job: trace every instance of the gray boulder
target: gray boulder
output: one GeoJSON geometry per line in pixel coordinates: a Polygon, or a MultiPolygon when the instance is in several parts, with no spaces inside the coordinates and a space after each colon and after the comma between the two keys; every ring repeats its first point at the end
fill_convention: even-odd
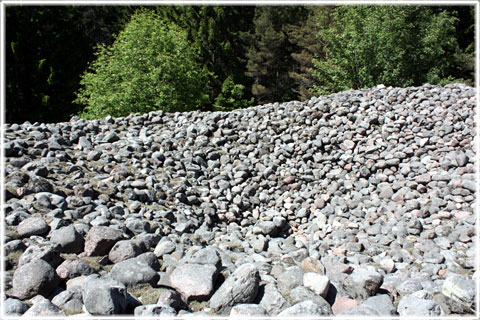
{"type": "Polygon", "coordinates": [[[21,299],[27,299],[39,295],[47,296],[56,288],[59,282],[59,279],[51,265],[40,259],[36,259],[18,268],[15,272],[13,278],[13,295],[21,299]]]}
{"type": "Polygon", "coordinates": [[[442,292],[444,295],[470,309],[474,307],[476,295],[476,286],[474,280],[465,278],[459,275],[454,274],[447,277],[443,284],[442,288],[442,292]]]}
{"type": "Polygon", "coordinates": [[[287,292],[294,288],[303,284],[303,281],[304,273],[300,268],[296,266],[293,266],[286,269],[285,270],[285,271],[280,274],[277,280],[277,284],[278,288],[281,292],[287,292]]]}
{"type": "Polygon", "coordinates": [[[109,259],[112,263],[115,263],[135,257],[143,253],[147,250],[143,242],[136,240],[120,240],[113,246],[108,255],[109,259]]]}
{"type": "Polygon", "coordinates": [[[313,292],[309,289],[303,286],[298,286],[290,291],[289,295],[292,303],[295,304],[300,302],[309,300],[321,306],[323,310],[322,313],[326,315],[333,315],[332,309],[329,303],[321,296],[313,292]]]}
{"type": "Polygon", "coordinates": [[[70,226],[63,227],[56,230],[52,231],[50,238],[51,242],[58,245],[61,252],[70,253],[79,253],[83,251],[84,247],[84,240],[82,236],[77,232],[73,225],[68,225],[70,226]]]}
{"type": "Polygon", "coordinates": [[[110,250],[114,245],[117,242],[123,238],[122,232],[118,230],[109,227],[103,226],[96,226],[91,228],[88,232],[86,237],[84,251],[87,256],[99,256],[108,254],[110,250]]]}
{"type": "Polygon", "coordinates": [[[177,267],[170,276],[170,280],[172,287],[176,289],[185,299],[187,301],[191,299],[202,300],[208,298],[212,293],[214,288],[214,284],[218,274],[217,269],[214,265],[204,264],[186,264],[177,267]]]}
{"type": "Polygon", "coordinates": [[[328,277],[327,276],[312,272],[308,272],[304,274],[303,279],[303,285],[324,298],[326,297],[330,286],[330,282],[328,277]]]}
{"type": "Polygon", "coordinates": [[[258,269],[252,264],[244,264],[236,269],[225,281],[210,299],[210,307],[215,311],[223,315],[229,314],[232,307],[237,304],[253,302],[257,294],[260,279],[258,269]]]}
{"type": "Polygon", "coordinates": [[[33,235],[41,235],[45,234],[49,231],[49,227],[43,218],[39,217],[32,217],[24,220],[17,226],[17,230],[18,234],[22,237],[29,237],[33,235]]]}
{"type": "Polygon", "coordinates": [[[239,316],[239,317],[260,316],[268,316],[268,314],[264,308],[260,305],[256,304],[238,304],[232,308],[230,313],[230,317],[239,316]]]}
{"type": "Polygon", "coordinates": [[[433,300],[425,299],[418,298],[412,295],[410,295],[402,298],[399,303],[397,310],[400,316],[439,316],[441,313],[441,309],[439,305],[433,300]]]}
{"type": "Polygon", "coordinates": [[[323,305],[317,303],[310,300],[308,300],[296,304],[284,310],[278,314],[278,317],[311,317],[331,315],[331,308],[329,314],[323,305]]]}
{"type": "Polygon", "coordinates": [[[268,313],[269,315],[274,316],[276,315],[286,308],[291,306],[290,305],[282,294],[278,290],[273,283],[265,285],[264,290],[263,296],[261,297],[260,304],[268,313]]]}
{"type": "Polygon", "coordinates": [[[347,276],[343,282],[344,289],[354,298],[364,300],[371,296],[374,296],[382,284],[383,282],[383,276],[376,272],[369,271],[355,272],[355,271],[348,276],[347,276]]]}
{"type": "Polygon", "coordinates": [[[396,309],[392,302],[391,298],[385,294],[376,296],[370,297],[363,302],[363,303],[344,312],[340,313],[341,316],[347,315],[366,316],[391,316],[396,315],[396,309]]]}
{"type": "Polygon", "coordinates": [[[80,276],[87,276],[95,273],[95,270],[89,265],[81,259],[76,259],[74,260],[66,260],[56,268],[56,272],[58,276],[62,279],[67,280],[80,276]]]}
{"type": "Polygon", "coordinates": [[[25,313],[29,308],[29,306],[25,303],[18,299],[12,298],[7,298],[3,303],[4,314],[8,316],[19,316],[25,313]]]}
{"type": "Polygon", "coordinates": [[[175,309],[170,306],[162,304],[151,304],[149,305],[145,305],[139,306],[135,308],[134,313],[135,317],[153,317],[158,316],[173,317],[177,315],[175,309]]]}
{"type": "Polygon", "coordinates": [[[59,251],[53,245],[48,243],[49,244],[31,244],[20,257],[18,264],[20,266],[24,265],[34,260],[40,259],[45,261],[55,268],[63,262],[64,260],[60,255],[59,251]]]}
{"type": "Polygon", "coordinates": [[[147,283],[154,285],[158,282],[159,278],[158,270],[158,266],[159,265],[155,266],[152,261],[144,258],[150,255],[156,256],[152,253],[148,253],[139,256],[135,258],[128,259],[115,264],[109,273],[111,278],[122,283],[128,287],[132,287],[138,284],[147,283]],[[156,271],[152,266],[156,267],[156,271]]]}
{"type": "Polygon", "coordinates": [[[216,248],[210,246],[205,248],[201,249],[193,254],[193,256],[187,259],[187,262],[191,264],[199,264],[212,265],[214,266],[218,269],[220,269],[222,264],[220,256],[216,248]]]}
{"type": "Polygon", "coordinates": [[[31,299],[31,301],[34,304],[21,316],[25,318],[46,317],[64,317],[66,316],[65,312],[61,310],[55,305],[47,299],[42,296],[37,296],[31,299]]]}
{"type": "Polygon", "coordinates": [[[86,311],[93,315],[105,315],[124,314],[127,308],[127,292],[124,285],[116,281],[103,279],[96,275],[90,275],[83,281],[82,288],[82,297],[86,311]]]}

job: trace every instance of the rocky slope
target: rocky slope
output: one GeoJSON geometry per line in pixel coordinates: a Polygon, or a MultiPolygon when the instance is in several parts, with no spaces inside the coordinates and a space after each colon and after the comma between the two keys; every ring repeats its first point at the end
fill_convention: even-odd
{"type": "Polygon", "coordinates": [[[475,289],[475,136],[476,91],[472,87],[457,85],[398,88],[377,87],[313,98],[305,102],[276,103],[230,112],[155,113],[90,121],[72,118],[70,122],[54,124],[5,124],[5,176],[4,233],[5,291],[3,306],[5,313],[28,316],[76,314],[193,315],[345,316],[356,315],[408,315],[431,316],[474,313],[475,289]]]}

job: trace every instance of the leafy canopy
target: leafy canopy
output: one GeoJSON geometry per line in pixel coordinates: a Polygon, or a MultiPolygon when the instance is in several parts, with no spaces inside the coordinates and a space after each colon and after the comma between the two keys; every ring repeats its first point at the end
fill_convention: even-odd
{"type": "Polygon", "coordinates": [[[99,46],[96,60],[91,64],[90,69],[84,74],[80,83],[82,87],[77,93],[77,98],[74,102],[87,105],[79,116],[87,119],[100,118],[109,115],[116,117],[123,116],[133,113],[146,113],[156,110],[163,110],[168,112],[196,110],[209,103],[208,92],[208,71],[204,70],[195,60],[195,55],[186,39],[186,33],[173,24],[167,24],[155,13],[145,10],[141,10],[134,14],[125,29],[121,31],[111,47],[99,46]]]}
{"type": "Polygon", "coordinates": [[[447,69],[454,63],[454,54],[458,49],[458,44],[455,38],[455,17],[438,7],[416,6],[342,6],[335,9],[331,23],[321,26],[320,36],[325,46],[325,55],[314,60],[318,82],[316,89],[321,94],[355,88],[371,87],[381,83],[386,85],[399,86],[420,85],[426,82],[435,84],[449,81],[447,69]]]}

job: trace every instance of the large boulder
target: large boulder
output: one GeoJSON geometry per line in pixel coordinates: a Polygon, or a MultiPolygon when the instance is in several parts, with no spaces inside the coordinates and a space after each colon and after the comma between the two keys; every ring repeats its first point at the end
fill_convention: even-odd
{"type": "Polygon", "coordinates": [[[170,276],[170,281],[173,287],[184,297],[186,301],[193,299],[198,300],[203,300],[208,298],[213,293],[214,285],[218,273],[215,265],[205,264],[185,264],[175,268],[175,269],[170,276]]]}
{"type": "Polygon", "coordinates": [[[242,303],[248,303],[253,302],[256,297],[258,291],[260,278],[259,276],[259,272],[253,264],[245,264],[241,266],[230,275],[210,299],[210,307],[219,314],[228,315],[234,305],[242,303]]]}
{"type": "Polygon", "coordinates": [[[88,232],[86,237],[84,251],[87,256],[99,256],[108,254],[109,252],[116,242],[122,240],[123,236],[122,232],[118,230],[109,227],[103,226],[96,226],[91,228],[88,232]]]}
{"type": "Polygon", "coordinates": [[[126,311],[128,302],[127,299],[127,294],[126,287],[122,284],[116,281],[103,279],[96,275],[90,275],[83,281],[82,290],[82,297],[86,311],[93,315],[109,315],[124,314],[126,311]]]}
{"type": "Polygon", "coordinates": [[[59,279],[53,267],[42,259],[36,259],[18,268],[15,272],[13,278],[13,295],[23,300],[39,295],[47,296],[59,285],[59,279]]]}

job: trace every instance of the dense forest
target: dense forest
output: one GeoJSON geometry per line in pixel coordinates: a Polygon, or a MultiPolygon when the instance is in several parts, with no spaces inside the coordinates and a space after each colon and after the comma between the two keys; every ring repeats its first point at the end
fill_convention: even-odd
{"type": "Polygon", "coordinates": [[[350,89],[365,88],[380,84],[405,87],[427,83],[443,85],[454,81],[474,85],[475,55],[474,37],[475,23],[474,6],[376,6],[369,5],[327,6],[19,6],[7,5],[6,10],[6,114],[7,123],[68,121],[73,114],[89,119],[160,110],[169,112],[195,110],[231,110],[265,103],[308,99],[313,96],[350,89]]]}

